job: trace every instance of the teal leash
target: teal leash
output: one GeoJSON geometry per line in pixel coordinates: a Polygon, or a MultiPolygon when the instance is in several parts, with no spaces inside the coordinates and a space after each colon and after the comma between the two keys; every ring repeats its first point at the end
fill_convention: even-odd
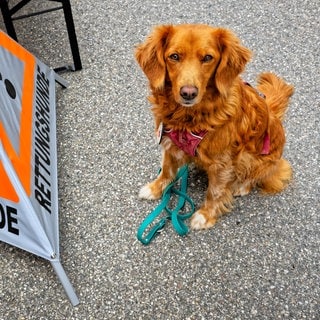
{"type": "Polygon", "coordinates": [[[140,225],[137,232],[137,239],[146,245],[150,243],[155,236],[163,229],[168,219],[171,220],[173,226],[177,233],[182,236],[187,234],[189,230],[185,222],[185,220],[191,217],[194,212],[195,207],[193,201],[188,197],[187,192],[188,166],[186,165],[180,168],[175,178],[166,188],[163,193],[161,202],[143,221],[140,225]],[[173,209],[169,209],[169,202],[174,194],[178,197],[177,206],[173,209]],[[184,207],[187,202],[190,206],[190,211],[186,213],[179,213],[184,207]],[[164,210],[166,215],[157,222],[156,221],[164,210]],[[180,179],[180,188],[174,187],[180,179]],[[148,233],[146,229],[150,229],[148,233]],[[147,235],[143,235],[147,232],[147,235]]]}

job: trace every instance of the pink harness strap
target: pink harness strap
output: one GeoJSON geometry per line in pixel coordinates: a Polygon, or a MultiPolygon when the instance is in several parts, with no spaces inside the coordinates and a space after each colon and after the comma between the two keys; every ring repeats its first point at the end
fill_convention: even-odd
{"type": "Polygon", "coordinates": [[[198,146],[204,137],[207,133],[207,131],[205,130],[196,133],[187,131],[185,129],[184,131],[180,130],[174,130],[170,129],[172,130],[165,130],[163,131],[163,135],[167,136],[171,139],[174,144],[186,153],[191,156],[196,156],[196,151],[198,146]]]}
{"type": "Polygon", "coordinates": [[[270,152],[270,137],[268,133],[266,132],[263,143],[263,145],[261,153],[263,155],[268,155],[270,152]]]}

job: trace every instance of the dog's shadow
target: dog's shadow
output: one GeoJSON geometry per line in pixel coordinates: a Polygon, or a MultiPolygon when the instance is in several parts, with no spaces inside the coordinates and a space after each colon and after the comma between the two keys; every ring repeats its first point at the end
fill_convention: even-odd
{"type": "Polygon", "coordinates": [[[206,171],[205,171],[198,167],[190,163],[189,167],[188,188],[188,193],[189,197],[193,200],[197,208],[202,203],[208,187],[208,177],[206,171]]]}

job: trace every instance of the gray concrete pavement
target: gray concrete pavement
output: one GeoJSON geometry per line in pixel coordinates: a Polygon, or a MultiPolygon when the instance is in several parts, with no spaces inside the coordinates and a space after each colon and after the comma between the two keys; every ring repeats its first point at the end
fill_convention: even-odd
{"type": "MultiPolygon", "coordinates": [[[[57,86],[57,121],[61,256],[63,265],[82,303],[76,307],[72,307],[48,262],[0,242],[0,320],[27,319],[230,319],[320,319],[320,262],[319,209],[320,171],[319,167],[320,139],[319,127],[320,105],[319,20],[320,12],[318,0],[268,1],[249,0],[244,2],[230,0],[206,1],[156,1],[72,0],[73,10],[84,70],[63,75],[71,84],[65,91],[57,86]],[[152,118],[146,98],[148,92],[146,80],[134,61],[133,52],[135,44],[141,42],[150,31],[152,26],[164,23],[204,23],[231,28],[255,54],[243,77],[252,84],[259,72],[274,71],[296,87],[285,122],[287,136],[285,155],[294,168],[294,180],[286,191],[277,196],[265,197],[255,192],[245,197],[237,199],[232,213],[225,216],[210,231],[190,232],[186,237],[179,237],[169,225],[149,246],[144,246],[136,240],[136,231],[141,221],[158,202],[139,201],[137,194],[140,187],[154,177],[159,167],[160,151],[154,140],[152,118]]],[[[53,66],[70,58],[63,20],[58,12],[44,16],[16,22],[17,31],[22,44],[46,63],[53,66]]],[[[189,194],[199,207],[205,191],[206,180],[193,171],[190,176],[189,194]]]]}

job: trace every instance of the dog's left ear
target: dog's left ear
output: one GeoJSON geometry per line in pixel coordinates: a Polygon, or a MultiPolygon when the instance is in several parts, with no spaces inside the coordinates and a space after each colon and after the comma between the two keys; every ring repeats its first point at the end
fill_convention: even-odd
{"type": "Polygon", "coordinates": [[[148,79],[150,83],[151,88],[156,90],[160,90],[164,88],[166,72],[166,67],[164,57],[164,52],[167,38],[173,26],[168,25],[164,25],[156,27],[146,40],[145,42],[137,46],[135,53],[135,57],[148,79]]]}
{"type": "Polygon", "coordinates": [[[239,40],[231,31],[224,29],[217,29],[215,32],[215,38],[217,39],[220,52],[221,55],[219,64],[216,70],[215,76],[215,80],[216,86],[221,95],[226,96],[229,88],[236,77],[244,70],[246,63],[250,60],[251,56],[251,51],[243,46],[241,44],[239,40]]]}

